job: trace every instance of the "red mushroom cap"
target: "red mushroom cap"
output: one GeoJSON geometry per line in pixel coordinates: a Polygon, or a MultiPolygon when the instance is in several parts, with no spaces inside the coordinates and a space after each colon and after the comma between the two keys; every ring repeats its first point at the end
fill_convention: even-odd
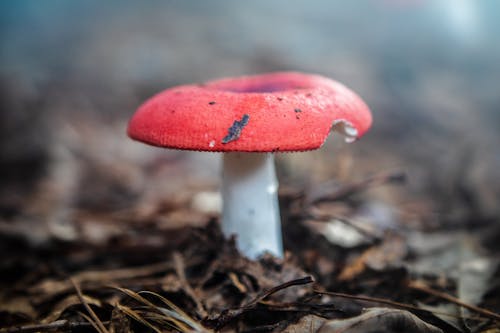
{"type": "Polygon", "coordinates": [[[204,84],[179,86],[168,89],[154,96],[142,104],[129,122],[128,135],[133,139],[157,146],[179,149],[221,152],[228,151],[263,152],[288,151],[305,151],[319,148],[327,138],[333,125],[343,122],[356,130],[356,136],[361,137],[371,125],[372,119],[368,106],[355,93],[340,83],[321,76],[292,72],[279,72],[267,74],[223,79],[208,82],[204,84]]]}

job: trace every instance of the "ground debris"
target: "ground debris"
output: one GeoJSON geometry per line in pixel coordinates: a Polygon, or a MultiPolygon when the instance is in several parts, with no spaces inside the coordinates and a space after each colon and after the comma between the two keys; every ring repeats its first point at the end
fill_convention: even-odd
{"type": "Polygon", "coordinates": [[[140,215],[137,207],[130,207],[120,212],[90,211],[86,204],[73,212],[78,239],[70,242],[57,239],[36,246],[11,233],[0,233],[0,250],[13,255],[0,263],[0,332],[97,332],[132,333],[148,330],[154,332],[302,332],[327,332],[356,323],[364,328],[372,326],[374,321],[386,328],[387,332],[395,331],[394,319],[411,332],[461,332],[464,325],[484,330],[494,327],[498,322],[496,318],[498,289],[486,287],[500,273],[491,266],[489,270],[481,270],[485,263],[497,263],[478,256],[466,266],[472,274],[465,276],[434,274],[426,270],[426,259],[433,250],[442,248],[438,239],[419,242],[408,230],[395,226],[399,221],[394,217],[389,224],[376,222],[381,216],[370,216],[373,210],[364,210],[370,203],[363,193],[369,188],[401,181],[398,175],[382,174],[342,186],[341,195],[318,195],[312,200],[302,191],[291,188],[281,192],[287,253],[282,261],[266,254],[257,261],[246,259],[237,251],[234,239],[223,238],[216,216],[212,213],[191,214],[190,193],[180,193],[140,215]],[[363,241],[345,246],[328,238],[321,230],[333,220],[357,231],[363,241]],[[470,286],[478,287],[483,297],[474,298],[473,304],[461,304],[455,295],[465,295],[470,286]],[[416,288],[415,280],[428,289],[416,288]],[[442,306],[454,303],[454,308],[442,306]]]}

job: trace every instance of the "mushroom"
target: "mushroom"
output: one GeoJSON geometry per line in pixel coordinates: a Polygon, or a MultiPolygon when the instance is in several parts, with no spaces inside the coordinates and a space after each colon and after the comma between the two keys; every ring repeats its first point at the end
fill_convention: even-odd
{"type": "Polygon", "coordinates": [[[321,76],[296,72],[279,72],[250,76],[221,79],[201,84],[177,86],[160,92],[141,105],[129,122],[128,134],[131,138],[148,144],[167,148],[224,153],[222,169],[222,189],[223,206],[221,225],[225,235],[237,235],[237,246],[244,255],[253,259],[267,251],[278,257],[283,257],[281,228],[273,153],[311,150],[319,148],[324,142],[332,129],[343,134],[349,142],[361,137],[370,127],[372,120],[368,107],[354,92],[337,82],[321,76]]]}

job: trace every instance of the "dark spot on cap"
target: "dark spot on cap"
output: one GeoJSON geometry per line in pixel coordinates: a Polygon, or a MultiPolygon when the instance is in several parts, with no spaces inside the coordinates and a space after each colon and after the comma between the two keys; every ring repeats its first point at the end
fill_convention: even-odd
{"type": "Polygon", "coordinates": [[[226,136],[222,139],[222,143],[225,144],[238,139],[240,137],[242,129],[248,124],[249,118],[250,118],[248,114],[244,114],[241,120],[235,120],[232,125],[228,130],[228,132],[226,136]]]}
{"type": "Polygon", "coordinates": [[[278,102],[279,101],[282,101],[284,99],[281,97],[277,97],[278,102]]]}
{"type": "Polygon", "coordinates": [[[207,104],[212,105],[216,104],[216,102],[215,101],[211,101],[207,104]]]}
{"type": "Polygon", "coordinates": [[[308,93],[304,96],[309,97],[313,96],[312,95],[312,93],[308,93]]]}
{"type": "Polygon", "coordinates": [[[295,108],[294,111],[297,113],[299,113],[303,111],[299,108],[295,108]]]}

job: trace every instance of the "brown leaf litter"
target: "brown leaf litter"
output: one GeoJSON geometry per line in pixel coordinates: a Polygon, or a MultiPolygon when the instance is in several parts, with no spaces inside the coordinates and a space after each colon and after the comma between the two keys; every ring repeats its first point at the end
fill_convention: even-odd
{"type": "MultiPolygon", "coordinates": [[[[14,234],[1,234],[0,250],[13,254],[0,263],[0,332],[98,332],[102,333],[169,332],[364,332],[376,327],[388,332],[466,332],[465,323],[471,332],[485,332],[499,324],[498,303],[491,300],[499,294],[496,288],[485,289],[484,300],[490,309],[483,308],[481,304],[468,304],[455,297],[457,282],[453,277],[419,273],[412,270],[411,259],[420,255],[406,240],[405,230],[381,225],[358,212],[366,200],[362,193],[372,186],[401,181],[402,177],[391,174],[381,174],[314,195],[289,188],[282,190],[280,199],[284,214],[285,244],[290,251],[282,261],[268,255],[255,262],[241,256],[235,248],[234,239],[224,239],[215,218],[208,215],[185,216],[187,201],[174,198],[172,202],[164,202],[146,215],[136,215],[132,209],[126,214],[98,212],[93,220],[119,223],[127,228],[116,229],[100,228],[100,232],[112,232],[97,242],[85,237],[72,241],[55,240],[41,245],[30,245],[14,234]],[[346,245],[345,240],[329,239],[325,230],[331,223],[341,223],[346,231],[357,232],[361,240],[346,245]],[[157,228],[166,222],[157,216],[161,213],[174,213],[180,219],[197,219],[192,226],[157,228]],[[444,303],[468,309],[467,313],[448,313],[432,307],[444,303]],[[459,318],[453,323],[445,318],[459,318]]],[[[88,220],[92,211],[76,211],[75,216],[88,220]]]]}

